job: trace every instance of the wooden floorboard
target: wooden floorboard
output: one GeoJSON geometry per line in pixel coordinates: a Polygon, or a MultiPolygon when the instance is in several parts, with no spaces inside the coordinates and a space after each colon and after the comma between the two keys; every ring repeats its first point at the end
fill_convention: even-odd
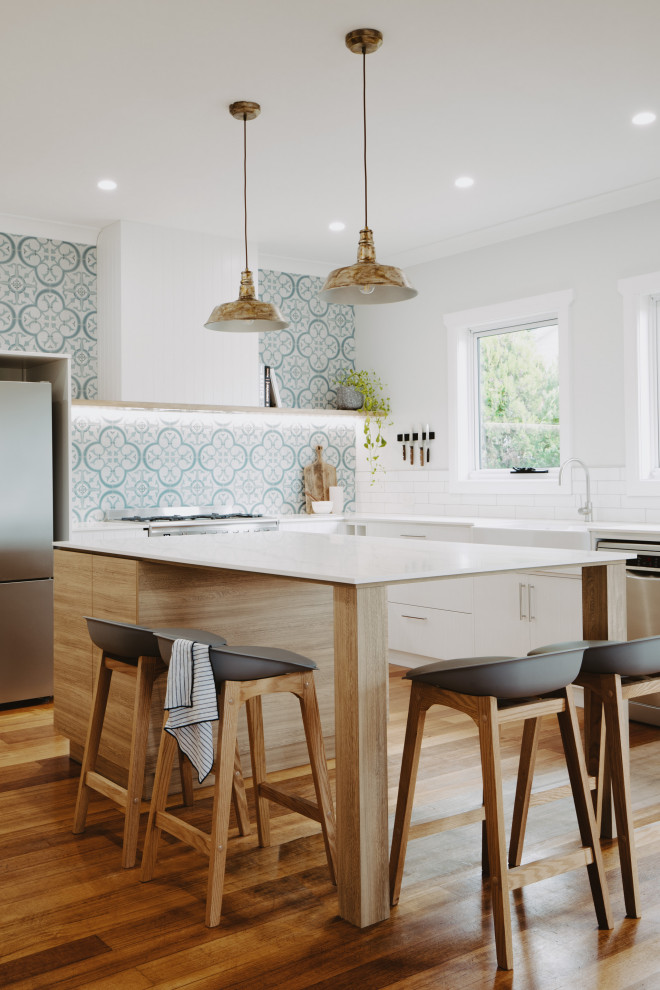
{"type": "MultiPolygon", "coordinates": [[[[79,837],[70,833],[79,767],[66,756],[66,742],[53,731],[51,705],[0,712],[0,986],[19,990],[281,990],[477,990],[596,990],[660,990],[660,828],[650,825],[637,832],[643,919],[625,920],[615,843],[603,843],[615,919],[614,932],[598,932],[585,870],[533,885],[512,895],[515,971],[507,974],[496,970],[488,887],[480,881],[480,825],[417,840],[409,845],[400,903],[388,921],[360,932],[337,917],[336,892],[328,880],[322,839],[316,824],[273,806],[273,846],[259,850],[255,834],[241,838],[232,826],[221,926],[211,931],[203,926],[207,866],[203,857],[173,840],[163,841],[154,881],[141,885],[138,871],[119,867],[123,817],[102,797],[92,797],[87,831],[79,837]]],[[[481,789],[476,732],[470,720],[438,707],[428,713],[413,820],[420,821],[479,805],[481,789]]],[[[630,739],[635,807],[658,803],[660,729],[632,724],[630,739]]],[[[571,802],[565,799],[532,808],[525,860],[576,835],[571,802]]],[[[391,677],[389,806],[394,809],[410,684],[391,677]]],[[[536,786],[549,787],[563,781],[561,746],[552,718],[542,727],[536,786]]],[[[519,727],[503,733],[505,802],[510,808],[517,764],[519,727]]],[[[311,778],[304,769],[280,773],[299,794],[312,796],[311,778]]],[[[208,820],[210,798],[207,790],[185,816],[203,826],[208,820]]]]}

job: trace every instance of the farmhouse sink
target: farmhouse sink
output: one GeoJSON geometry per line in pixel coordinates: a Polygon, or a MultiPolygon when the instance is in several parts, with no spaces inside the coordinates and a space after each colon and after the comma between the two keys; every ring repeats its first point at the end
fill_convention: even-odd
{"type": "Polygon", "coordinates": [[[476,523],[474,529],[474,542],[497,544],[573,549],[589,549],[591,545],[590,533],[586,524],[557,523],[538,523],[514,520],[504,521],[500,524],[482,526],[476,523]]]}

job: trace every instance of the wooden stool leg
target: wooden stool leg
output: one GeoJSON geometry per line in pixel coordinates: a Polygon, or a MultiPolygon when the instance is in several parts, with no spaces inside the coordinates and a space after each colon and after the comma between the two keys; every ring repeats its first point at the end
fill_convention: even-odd
{"type": "Polygon", "coordinates": [[[607,730],[607,764],[610,769],[618,840],[618,846],[627,918],[640,918],[639,886],[630,785],[629,752],[629,731],[627,707],[622,696],[621,679],[619,675],[608,675],[609,689],[604,695],[605,699],[604,705],[607,730]]]}
{"type": "Polygon", "coordinates": [[[187,807],[192,807],[194,803],[193,772],[192,764],[180,748],[178,751],[178,761],[183,805],[187,807]]]}
{"type": "MultiPolygon", "coordinates": [[[[244,836],[252,833],[241,763],[240,753],[237,740],[235,751],[235,759],[232,795],[232,802],[240,834],[244,836]]],[[[193,768],[191,762],[179,748],[178,755],[183,805],[189,807],[194,806],[193,768]]]]}
{"type": "Polygon", "coordinates": [[[265,747],[261,698],[257,696],[247,700],[246,704],[251,760],[253,775],[253,787],[255,799],[259,845],[263,847],[268,846],[271,840],[270,828],[269,801],[259,793],[261,785],[266,779],[266,768],[265,747]]]}
{"type": "Polygon", "coordinates": [[[521,862],[535,766],[539,738],[541,718],[536,718],[525,719],[523,732],[510,838],[508,868],[519,866],[521,862]]]}
{"type": "Polygon", "coordinates": [[[580,740],[578,721],[571,686],[565,688],[566,710],[557,714],[577,816],[582,845],[591,849],[594,859],[587,867],[599,928],[608,929],[613,928],[609,897],[600,845],[587,775],[585,759],[580,740]]]}
{"type": "Polygon", "coordinates": [[[93,706],[89,722],[80,776],[74,816],[73,831],[77,835],[84,832],[89,800],[89,789],[86,783],[87,773],[95,769],[112,674],[111,670],[105,666],[105,656],[102,656],[95,690],[93,706]]]}
{"type": "Polygon", "coordinates": [[[480,697],[475,699],[478,705],[478,724],[484,785],[484,798],[490,874],[490,887],[498,966],[506,970],[513,969],[513,951],[503,806],[499,733],[496,698],[480,697]]]}
{"type": "Polygon", "coordinates": [[[218,757],[216,763],[212,829],[210,847],[210,857],[206,909],[206,927],[216,927],[220,920],[225,871],[235,753],[238,724],[238,714],[241,695],[240,683],[225,681],[220,696],[219,712],[220,720],[218,736],[218,757]]]}
{"type": "Polygon", "coordinates": [[[141,657],[138,662],[130,754],[126,800],[122,856],[122,868],[130,868],[135,865],[147,747],[152,691],[157,671],[158,661],[148,657],[141,657]]]}
{"type": "Polygon", "coordinates": [[[163,728],[161,735],[158,757],[142,859],[141,870],[141,881],[146,882],[152,879],[157,859],[158,844],[161,830],[157,823],[157,817],[160,813],[165,811],[171,775],[174,761],[178,748],[176,739],[163,728]]]}
{"type": "Polygon", "coordinates": [[[598,694],[584,685],[584,711],[586,750],[585,755],[588,774],[597,778],[597,787],[594,796],[594,805],[600,829],[600,837],[606,839],[612,838],[614,834],[613,827],[611,784],[607,756],[606,731],[602,700],[598,694]]]}
{"type": "Polygon", "coordinates": [[[327,858],[331,882],[336,885],[336,835],[334,809],[330,785],[315,684],[313,674],[303,675],[303,693],[299,698],[309,757],[327,858]]]}
{"type": "Polygon", "coordinates": [[[232,784],[232,802],[239,830],[240,835],[244,836],[251,834],[251,826],[248,809],[244,780],[242,772],[241,760],[238,742],[236,740],[234,760],[234,768],[232,784]]]}
{"type": "Polygon", "coordinates": [[[398,904],[407,845],[417,775],[427,707],[424,703],[424,689],[422,684],[412,683],[403,752],[390,858],[389,872],[390,878],[390,901],[393,906],[398,904]]]}

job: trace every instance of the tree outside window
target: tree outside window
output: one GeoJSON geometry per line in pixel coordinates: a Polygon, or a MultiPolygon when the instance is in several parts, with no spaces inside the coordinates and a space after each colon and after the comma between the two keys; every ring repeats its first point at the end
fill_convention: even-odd
{"type": "Polygon", "coordinates": [[[556,468],[560,463],[559,395],[559,335],[557,321],[540,325],[510,328],[476,333],[478,388],[478,463],[481,469],[556,468]]]}

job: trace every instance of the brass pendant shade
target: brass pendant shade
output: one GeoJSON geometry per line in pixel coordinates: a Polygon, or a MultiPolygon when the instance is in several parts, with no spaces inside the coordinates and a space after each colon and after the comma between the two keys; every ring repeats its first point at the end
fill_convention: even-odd
{"type": "Polygon", "coordinates": [[[253,277],[248,265],[247,226],[247,164],[246,141],[246,123],[260,115],[260,104],[248,101],[240,101],[230,105],[229,109],[232,117],[243,121],[244,129],[244,227],[245,249],[245,268],[242,273],[238,300],[216,306],[204,327],[211,330],[240,333],[249,332],[267,332],[286,328],[290,325],[283,317],[277,306],[256,299],[253,277]]]}
{"type": "Polygon", "coordinates": [[[372,231],[364,227],[360,232],[360,239],[358,249],[358,261],[350,266],[338,268],[330,272],[321,291],[326,299],[334,303],[366,305],[404,301],[417,295],[417,290],[412,287],[404,273],[396,267],[379,264],[376,260],[372,231]]]}
{"type": "Polygon", "coordinates": [[[346,36],[345,42],[350,51],[363,56],[363,122],[364,144],[364,196],[365,212],[364,225],[360,232],[356,264],[335,269],[330,272],[320,293],[329,302],[356,305],[370,305],[404,301],[417,296],[417,290],[412,287],[404,272],[395,267],[377,263],[372,230],[368,227],[367,210],[366,102],[366,55],[378,50],[382,43],[382,34],[378,30],[365,28],[351,31],[346,36]]]}

